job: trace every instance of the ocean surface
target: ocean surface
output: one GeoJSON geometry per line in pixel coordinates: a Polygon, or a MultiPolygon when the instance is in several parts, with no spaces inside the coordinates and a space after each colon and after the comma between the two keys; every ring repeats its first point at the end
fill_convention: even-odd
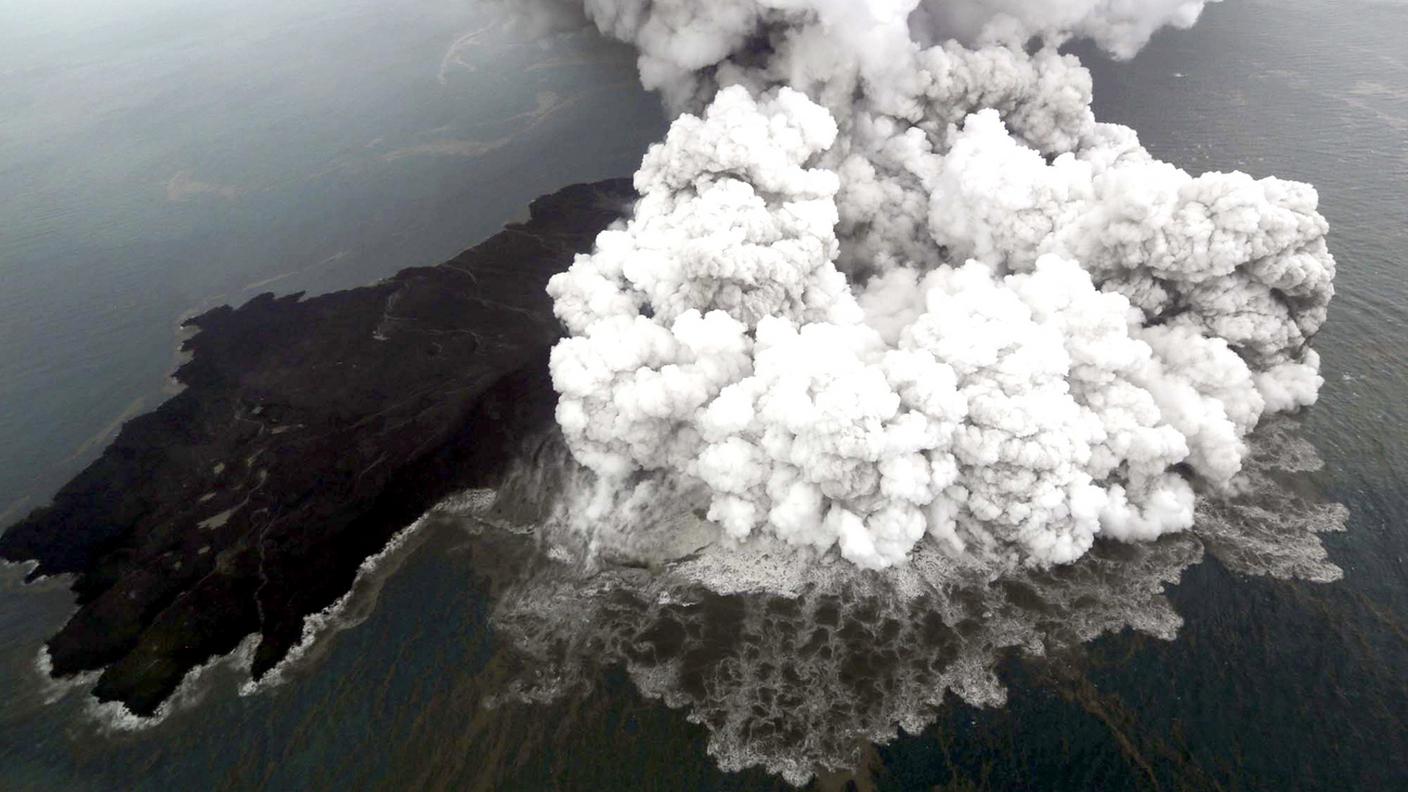
{"type": "MultiPolygon", "coordinates": [[[[174,363],[180,317],[260,292],[339,289],[447,258],[513,217],[533,196],[574,181],[626,174],[664,127],[656,101],[636,88],[630,53],[583,36],[544,47],[493,31],[489,10],[447,0],[234,2],[0,0],[0,236],[0,511],[32,509],[97,453],[121,419],[155,405],[174,363]]],[[[881,747],[860,746],[859,789],[1407,789],[1408,773],[1408,227],[1408,3],[1364,0],[1226,0],[1189,32],[1164,32],[1133,62],[1115,63],[1081,50],[1095,74],[1097,116],[1135,127],[1154,154],[1193,171],[1238,169],[1317,185],[1341,270],[1329,324],[1317,340],[1327,382],[1319,404],[1297,420],[1326,465],[1301,485],[1349,509],[1348,531],[1322,537],[1343,579],[1323,584],[1246,574],[1210,555],[1167,590],[1183,624],[1171,642],[1125,629],[1064,656],[1032,660],[1014,653],[996,669],[1008,692],[1004,707],[974,708],[951,698],[936,720],[881,747]]],[[[640,690],[623,668],[608,663],[551,700],[528,704],[503,695],[522,665],[489,617],[518,583],[512,553],[446,519],[429,521],[363,579],[334,627],[273,687],[241,696],[238,671],[219,664],[185,689],[161,724],[130,732],[78,691],[46,682],[34,668],[41,642],[72,610],[60,580],[21,588],[16,570],[0,571],[0,789],[406,788],[536,789],[785,789],[784,782],[758,769],[724,774],[708,753],[709,729],[640,690]]]]}
{"type": "Polygon", "coordinates": [[[497,230],[536,197],[570,183],[629,174],[665,126],[657,100],[639,91],[631,51],[581,36],[545,47],[502,33],[498,14],[480,0],[74,0],[0,0],[0,217],[0,516],[6,522],[39,505],[101,451],[123,420],[154,408],[173,368],[181,319],[227,302],[240,303],[263,291],[313,293],[364,285],[409,266],[439,263],[497,230]]]}

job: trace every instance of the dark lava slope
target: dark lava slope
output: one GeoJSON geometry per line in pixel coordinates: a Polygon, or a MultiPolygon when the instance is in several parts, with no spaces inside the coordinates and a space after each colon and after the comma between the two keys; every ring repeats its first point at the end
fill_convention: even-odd
{"type": "Polygon", "coordinates": [[[440,266],[408,269],[376,285],[307,299],[261,295],[240,308],[220,307],[188,322],[200,331],[184,345],[194,356],[175,375],[187,388],[155,411],[127,423],[104,455],[65,486],[50,506],[35,512],[0,537],[0,558],[38,563],[34,576],[73,573],[79,611],[48,643],[56,677],[103,668],[94,695],[123,702],[136,714],[152,714],[191,668],[235,649],[245,635],[260,633],[252,673],[261,677],[299,641],[304,616],[327,607],[349,589],[361,562],[443,497],[466,487],[491,485],[523,428],[550,419],[553,400],[546,372],[547,352],[560,333],[544,289],[548,277],[566,268],[635,198],[628,180],[571,187],[533,203],[531,217],[440,266]]]}

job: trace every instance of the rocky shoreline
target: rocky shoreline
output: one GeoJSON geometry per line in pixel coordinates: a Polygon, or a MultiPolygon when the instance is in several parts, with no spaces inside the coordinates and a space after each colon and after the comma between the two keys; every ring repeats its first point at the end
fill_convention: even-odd
{"type": "Polygon", "coordinates": [[[120,702],[137,715],[153,714],[191,669],[234,650],[247,635],[260,635],[251,670],[256,680],[275,666],[300,639],[305,617],[326,607],[348,591],[362,562],[442,498],[469,487],[492,486],[518,439],[550,420],[554,399],[547,373],[547,353],[560,332],[544,287],[625,210],[635,197],[628,179],[569,187],[532,203],[531,216],[440,266],[412,268],[371,286],[315,297],[260,295],[240,308],[220,307],[188,321],[198,332],[182,345],[193,356],[174,375],[186,389],[153,412],[128,422],[100,458],[66,485],[49,506],[36,511],[0,536],[0,559],[34,562],[30,577],[72,573],[79,610],[46,644],[56,678],[102,670],[93,692],[99,700],[120,702]]]}

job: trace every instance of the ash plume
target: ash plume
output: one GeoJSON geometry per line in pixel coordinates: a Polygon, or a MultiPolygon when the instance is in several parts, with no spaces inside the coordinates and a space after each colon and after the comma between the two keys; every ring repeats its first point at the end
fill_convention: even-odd
{"type": "Polygon", "coordinates": [[[1074,563],[994,572],[979,560],[945,553],[937,543],[920,543],[906,564],[878,575],[830,555],[808,563],[764,535],[734,549],[712,542],[681,479],[650,479],[612,510],[610,542],[583,532],[583,490],[571,480],[591,474],[560,459],[568,453],[555,433],[529,441],[499,490],[456,519],[448,509],[430,517],[466,530],[481,568],[496,582],[491,622],[509,646],[504,684],[490,705],[535,704],[583,695],[606,669],[624,669],[642,694],[680,710],[708,731],[708,752],[725,771],[761,767],[800,787],[819,773],[845,772],[862,766],[861,746],[922,732],[958,699],[974,707],[1001,707],[1010,693],[999,669],[1005,657],[1019,656],[1041,669],[1079,668],[1089,640],[1125,630],[1172,641],[1184,623],[1164,592],[1207,554],[1239,574],[1317,581],[1336,581],[1343,572],[1330,561],[1320,536],[1346,528],[1346,508],[1320,499],[1306,475],[1322,464],[1291,418],[1264,421],[1248,439],[1247,461],[1230,489],[1200,498],[1195,528],[1146,542],[1100,542],[1074,563]]]}
{"type": "Polygon", "coordinates": [[[1117,57],[1131,57],[1160,27],[1192,25],[1205,4],[1194,0],[720,0],[540,0],[519,12],[543,19],[584,21],[638,49],[642,83],[660,92],[676,116],[666,139],[650,149],[634,181],[642,197],[630,220],[602,234],[595,249],[550,283],[556,311],[569,333],[551,357],[560,426],[574,458],[593,472],[602,503],[660,477],[696,493],[726,545],[779,541],[818,558],[832,552],[867,570],[902,566],[922,548],[998,569],[1075,563],[1099,537],[1143,542],[1192,527],[1200,494],[1225,491],[1243,467],[1249,434],[1265,416],[1312,404],[1322,381],[1310,341],[1325,319],[1335,273],[1315,190],[1307,185],[1234,173],[1189,174],[1148,154],[1131,129],[1095,121],[1090,73],[1058,47],[1073,37],[1088,38],[1117,57]]]}

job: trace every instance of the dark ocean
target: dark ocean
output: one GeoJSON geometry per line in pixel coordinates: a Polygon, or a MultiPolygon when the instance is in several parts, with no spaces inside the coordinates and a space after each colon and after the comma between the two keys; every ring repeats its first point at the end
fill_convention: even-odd
{"type": "MultiPolygon", "coordinates": [[[[285,3],[1,1],[0,45],[0,511],[33,508],[97,453],[120,418],[154,406],[173,363],[179,317],[259,292],[340,289],[448,257],[516,215],[531,197],[572,182],[628,173],[664,126],[656,100],[636,88],[630,53],[583,37],[545,48],[490,35],[454,43],[493,21],[474,4],[424,0],[285,3]]],[[[1081,50],[1095,75],[1097,116],[1134,127],[1154,154],[1194,172],[1236,169],[1316,184],[1340,269],[1330,322],[1317,340],[1327,381],[1319,404],[1296,420],[1325,463],[1297,486],[1349,510],[1348,530],[1322,537],[1343,578],[1326,584],[1245,574],[1210,554],[1167,590],[1183,624],[1171,642],[1126,629],[1060,655],[1036,659],[1013,653],[997,666],[1007,704],[978,709],[950,697],[936,720],[883,746],[856,745],[862,772],[817,783],[866,789],[1408,789],[1408,242],[1408,3],[1391,0],[1231,0],[1211,7],[1194,30],[1162,33],[1135,61],[1119,64],[1081,50]]],[[[47,683],[35,668],[41,643],[72,611],[61,580],[23,588],[16,569],[0,572],[0,789],[771,789],[788,785],[760,769],[724,774],[708,751],[709,729],[640,689],[621,665],[607,663],[540,704],[503,696],[524,665],[489,618],[521,576],[520,551],[466,531],[462,520],[433,519],[362,579],[337,623],[276,687],[241,696],[238,671],[219,664],[186,689],[161,724],[129,732],[93,711],[86,694],[47,683]]]]}

